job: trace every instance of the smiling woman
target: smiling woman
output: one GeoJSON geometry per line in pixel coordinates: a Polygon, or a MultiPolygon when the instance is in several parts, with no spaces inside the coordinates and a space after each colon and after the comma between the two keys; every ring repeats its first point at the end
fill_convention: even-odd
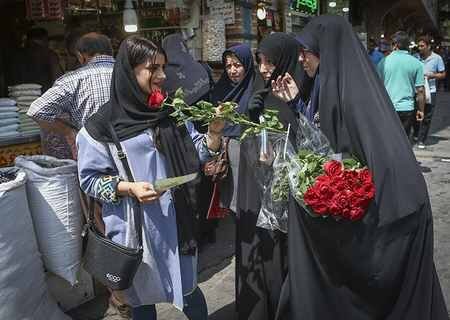
{"type": "Polygon", "coordinates": [[[162,91],[162,85],[166,78],[164,71],[164,67],[167,62],[166,54],[153,44],[152,45],[141,43],[141,40],[134,38],[127,40],[135,42],[130,45],[130,50],[129,55],[130,65],[133,69],[135,76],[140,88],[144,93],[149,94],[153,91],[162,91]]]}
{"type": "Polygon", "coordinates": [[[196,240],[197,180],[187,183],[174,190],[163,192],[156,190],[153,184],[155,180],[186,175],[199,172],[201,162],[207,161],[220,145],[223,126],[219,121],[213,122],[209,127],[207,136],[199,134],[191,123],[178,127],[170,116],[170,108],[158,108],[162,101],[161,88],[166,77],[164,71],[166,60],[165,52],[149,40],[139,37],[129,37],[123,41],[119,50],[113,72],[110,101],[100,108],[99,112],[92,116],[78,135],[77,142],[79,153],[79,172],[81,187],[85,192],[101,201],[106,236],[114,242],[127,247],[136,248],[138,244],[136,237],[139,231],[135,227],[134,221],[137,200],[142,210],[143,258],[131,287],[124,291],[127,301],[133,308],[133,319],[156,319],[155,303],[168,302],[183,310],[189,319],[203,320],[207,318],[206,302],[201,291],[197,287],[197,244],[196,240]],[[123,166],[124,161],[128,162],[133,179],[128,179],[123,166]],[[119,147],[124,149],[124,153],[119,153],[119,147]],[[119,161],[125,154],[125,160],[119,161]]]}

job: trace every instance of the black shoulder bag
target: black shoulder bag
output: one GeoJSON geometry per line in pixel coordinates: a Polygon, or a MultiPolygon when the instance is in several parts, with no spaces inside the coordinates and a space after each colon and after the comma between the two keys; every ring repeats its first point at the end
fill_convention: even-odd
{"type": "MultiPolygon", "coordinates": [[[[133,199],[133,211],[135,224],[135,228],[138,240],[138,248],[136,249],[126,247],[112,241],[99,232],[94,225],[94,201],[91,197],[89,208],[89,214],[88,221],[83,232],[83,237],[87,237],[86,249],[83,258],[83,265],[86,271],[92,275],[97,280],[113,290],[121,290],[128,289],[132,285],[134,277],[142,260],[143,252],[142,225],[142,207],[136,199],[133,199]]],[[[110,129],[113,140],[118,152],[118,156],[127,175],[128,181],[135,182],[127,160],[126,154],[124,153],[118,138],[114,130],[111,125],[110,129]]],[[[106,146],[108,151],[112,157],[108,146],[106,146]]]]}

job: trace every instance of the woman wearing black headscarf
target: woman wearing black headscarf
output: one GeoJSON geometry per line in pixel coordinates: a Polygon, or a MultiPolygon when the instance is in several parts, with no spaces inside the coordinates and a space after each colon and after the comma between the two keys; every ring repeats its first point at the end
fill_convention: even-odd
{"type": "Polygon", "coordinates": [[[162,42],[162,47],[166,53],[168,62],[165,71],[167,80],[164,84],[164,90],[168,92],[169,95],[173,95],[177,89],[182,88],[185,96],[185,102],[190,105],[194,104],[201,100],[209,101],[209,94],[213,84],[210,77],[208,67],[194,60],[190,53],[182,36],[179,32],[165,37],[162,42]]]}
{"type": "MultiPolygon", "coordinates": [[[[257,219],[261,208],[262,187],[257,184],[258,178],[258,172],[264,165],[259,161],[260,149],[255,139],[247,139],[241,144],[239,178],[239,186],[237,210],[236,273],[236,301],[239,320],[269,320],[274,319],[277,308],[282,283],[287,271],[287,260],[286,235],[279,231],[270,231],[256,226],[257,219]]],[[[294,38],[286,34],[274,33],[263,40],[258,48],[257,57],[259,72],[255,81],[255,90],[249,104],[249,112],[252,119],[258,121],[259,114],[267,107],[278,110],[280,119],[286,128],[290,123],[295,133],[297,115],[296,110],[271,94],[270,89],[271,81],[288,72],[298,80],[302,76],[298,61],[299,44],[294,38]]]]}
{"type": "Polygon", "coordinates": [[[200,168],[200,161],[208,160],[211,152],[219,150],[221,142],[221,131],[224,125],[223,121],[216,121],[210,124],[206,135],[199,134],[190,122],[179,128],[170,116],[172,109],[160,106],[163,98],[160,90],[165,79],[164,68],[166,60],[164,51],[145,38],[129,37],[121,44],[113,71],[110,101],[91,117],[77,137],[79,174],[82,190],[103,202],[102,210],[106,237],[124,246],[136,248],[138,244],[133,221],[133,201],[138,200],[142,205],[143,259],[135,276],[132,287],[124,291],[127,301],[133,308],[133,320],[156,320],[155,303],[166,302],[171,303],[181,310],[192,320],[207,319],[206,301],[197,285],[196,198],[197,180],[164,193],[157,192],[153,186],[155,180],[198,172],[200,168]],[[129,182],[119,159],[120,155],[115,146],[112,132],[115,132],[126,155],[135,182],[129,182]]]}
{"type": "Polygon", "coordinates": [[[314,320],[349,319],[372,320],[447,320],[448,316],[433,260],[433,221],[426,185],[407,138],[395,113],[390,99],[360,41],[349,23],[340,16],[322,16],[312,20],[300,34],[299,39],[303,47],[300,56],[306,71],[311,75],[320,72],[320,91],[318,105],[321,129],[328,139],[335,152],[354,155],[372,170],[377,195],[362,220],[347,223],[330,219],[311,218],[294,200],[290,200],[288,241],[289,259],[289,275],[286,279],[279,311],[279,319],[291,319],[314,320]]]}
{"type": "MultiPolygon", "coordinates": [[[[239,44],[228,49],[223,53],[222,60],[225,71],[220,78],[211,94],[213,103],[232,101],[238,103],[237,110],[240,114],[247,114],[249,100],[252,93],[255,76],[253,57],[250,46],[246,44],[239,44]]],[[[239,166],[239,154],[240,147],[239,138],[241,133],[241,129],[239,125],[227,124],[224,129],[224,136],[229,138],[228,147],[228,155],[230,163],[230,167],[227,178],[220,185],[220,192],[221,206],[236,212],[237,193],[239,166]]]]}
{"type": "MultiPolygon", "coordinates": [[[[187,104],[192,105],[200,101],[210,101],[211,91],[214,85],[209,66],[203,64],[194,60],[190,53],[182,36],[179,32],[165,37],[162,42],[162,47],[165,51],[167,55],[167,64],[165,68],[166,80],[163,86],[171,97],[179,87],[184,91],[184,99],[187,104]]],[[[210,177],[206,176],[202,171],[197,193],[201,195],[197,202],[199,217],[199,242],[200,250],[208,242],[215,242],[215,235],[218,222],[207,218],[213,192],[213,184],[210,177]]],[[[197,130],[201,132],[205,132],[205,127],[200,123],[194,123],[197,130]]]]}

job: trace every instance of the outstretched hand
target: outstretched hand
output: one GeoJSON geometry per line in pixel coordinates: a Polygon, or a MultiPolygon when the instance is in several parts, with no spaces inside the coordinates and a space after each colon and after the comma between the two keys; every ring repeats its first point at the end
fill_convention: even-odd
{"type": "Polygon", "coordinates": [[[285,102],[289,102],[295,99],[299,92],[299,89],[295,81],[289,73],[287,73],[283,76],[279,76],[276,80],[272,80],[271,84],[272,90],[272,94],[278,98],[285,102]]]}

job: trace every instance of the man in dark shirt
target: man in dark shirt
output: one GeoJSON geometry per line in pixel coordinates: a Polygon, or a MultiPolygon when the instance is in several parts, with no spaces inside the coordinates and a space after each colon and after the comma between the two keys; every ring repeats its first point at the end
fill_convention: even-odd
{"type": "Polygon", "coordinates": [[[18,54],[14,63],[14,84],[27,83],[35,83],[43,86],[42,91],[44,92],[52,86],[54,81],[63,73],[62,69],[59,63],[59,59],[57,55],[53,50],[49,48],[48,33],[44,28],[34,28],[29,31],[27,35],[26,45],[22,51],[18,54]]]}

